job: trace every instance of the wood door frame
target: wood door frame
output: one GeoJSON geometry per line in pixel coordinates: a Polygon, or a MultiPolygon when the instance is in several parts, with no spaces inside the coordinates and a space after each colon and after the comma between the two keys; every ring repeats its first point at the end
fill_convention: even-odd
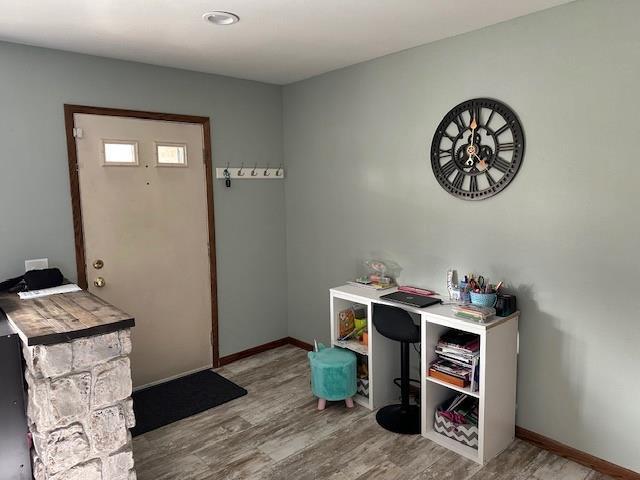
{"type": "Polygon", "coordinates": [[[74,230],[76,261],[78,284],[82,289],[87,289],[87,268],[86,261],[78,169],[78,158],[76,142],[73,131],[75,114],[87,114],[185,123],[198,124],[202,126],[205,170],[207,210],[211,295],[211,339],[213,354],[212,364],[214,368],[220,366],[218,326],[217,280],[213,188],[212,148],[211,143],[211,125],[208,117],[100,107],[69,104],[64,104],[64,112],[70,183],[71,198],[74,230]]]}

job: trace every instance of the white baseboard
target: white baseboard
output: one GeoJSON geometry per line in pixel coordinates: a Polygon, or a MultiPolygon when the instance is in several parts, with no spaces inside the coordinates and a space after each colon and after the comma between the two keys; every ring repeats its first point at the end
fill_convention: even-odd
{"type": "Polygon", "coordinates": [[[134,392],[150,387],[164,383],[173,380],[195,373],[204,370],[213,369],[213,364],[207,364],[209,365],[202,366],[189,371],[184,372],[162,379],[142,385],[133,388],[133,392],[134,392]]]}

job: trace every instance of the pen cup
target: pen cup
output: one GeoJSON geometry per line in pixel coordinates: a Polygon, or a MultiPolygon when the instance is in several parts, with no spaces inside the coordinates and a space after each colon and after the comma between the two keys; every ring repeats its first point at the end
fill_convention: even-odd
{"type": "Polygon", "coordinates": [[[497,298],[497,294],[493,293],[484,293],[470,292],[470,299],[472,304],[485,307],[494,307],[496,303],[497,298]]]}

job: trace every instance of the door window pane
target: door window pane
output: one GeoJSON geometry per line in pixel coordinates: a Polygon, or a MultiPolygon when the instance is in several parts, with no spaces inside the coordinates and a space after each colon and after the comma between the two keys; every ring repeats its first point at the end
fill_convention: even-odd
{"type": "Polygon", "coordinates": [[[163,166],[186,166],[186,144],[180,144],[156,143],[157,155],[157,164],[163,166]]]}
{"type": "Polygon", "coordinates": [[[131,142],[107,140],[103,141],[104,149],[104,165],[138,165],[137,150],[137,142],[131,142]]]}

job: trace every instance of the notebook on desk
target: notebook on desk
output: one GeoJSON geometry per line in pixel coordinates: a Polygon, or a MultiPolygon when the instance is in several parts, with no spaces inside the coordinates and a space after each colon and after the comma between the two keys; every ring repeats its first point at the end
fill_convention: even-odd
{"type": "Polygon", "coordinates": [[[393,293],[383,295],[379,298],[381,299],[412,306],[418,308],[422,308],[441,303],[442,299],[426,296],[418,295],[401,291],[398,291],[393,293]]]}

